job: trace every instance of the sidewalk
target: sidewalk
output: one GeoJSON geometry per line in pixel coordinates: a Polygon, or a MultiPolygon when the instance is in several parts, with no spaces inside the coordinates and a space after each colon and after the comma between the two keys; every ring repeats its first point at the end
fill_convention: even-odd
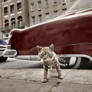
{"type": "Polygon", "coordinates": [[[15,69],[0,69],[0,92],[92,92],[92,71],[90,70],[70,70],[64,69],[61,71],[63,76],[63,79],[61,80],[56,78],[56,76],[52,76],[49,72],[48,79],[49,79],[48,83],[41,83],[42,78],[43,74],[43,69],[19,69],[21,70],[15,69]]]}

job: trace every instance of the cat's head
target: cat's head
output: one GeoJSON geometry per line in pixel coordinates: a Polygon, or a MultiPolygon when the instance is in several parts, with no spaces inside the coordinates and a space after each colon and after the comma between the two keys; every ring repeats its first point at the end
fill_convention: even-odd
{"type": "Polygon", "coordinates": [[[42,58],[47,55],[52,51],[54,51],[54,45],[52,43],[50,46],[46,47],[37,46],[38,50],[38,54],[40,57],[41,58],[42,58]]]}

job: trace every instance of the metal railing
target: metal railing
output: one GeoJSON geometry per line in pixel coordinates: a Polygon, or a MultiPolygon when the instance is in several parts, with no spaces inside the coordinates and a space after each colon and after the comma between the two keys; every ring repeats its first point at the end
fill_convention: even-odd
{"type": "Polygon", "coordinates": [[[10,32],[11,29],[16,28],[24,28],[26,26],[23,24],[19,25],[17,25],[4,27],[0,29],[1,32],[5,33],[10,32]]]}

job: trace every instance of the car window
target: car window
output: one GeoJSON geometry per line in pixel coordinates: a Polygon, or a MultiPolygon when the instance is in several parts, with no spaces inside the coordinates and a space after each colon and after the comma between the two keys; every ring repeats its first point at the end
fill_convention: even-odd
{"type": "Polygon", "coordinates": [[[7,45],[7,43],[3,40],[0,39],[0,45],[7,45]]]}

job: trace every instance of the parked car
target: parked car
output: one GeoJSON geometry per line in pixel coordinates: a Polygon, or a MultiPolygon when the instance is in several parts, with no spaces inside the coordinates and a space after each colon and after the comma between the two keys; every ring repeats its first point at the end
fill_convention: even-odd
{"type": "Polygon", "coordinates": [[[9,43],[11,46],[11,48],[17,50],[18,55],[37,55],[37,48],[34,48],[38,45],[43,46],[49,46],[52,42],[55,46],[55,52],[62,57],[67,61],[66,67],[69,66],[69,67],[78,68],[81,64],[81,63],[83,59],[83,63],[88,61],[88,60],[92,61],[92,9],[90,10],[88,10],[77,12],[73,14],[68,14],[64,16],[60,16],[56,18],[46,22],[32,26],[28,28],[22,29],[13,29],[11,32],[11,37],[9,41],[9,43]],[[85,61],[84,59],[85,57],[85,61]]]}
{"type": "Polygon", "coordinates": [[[0,62],[5,62],[6,61],[8,57],[15,57],[17,53],[17,51],[13,49],[10,48],[12,47],[5,42],[5,41],[0,39],[0,62]]]}

